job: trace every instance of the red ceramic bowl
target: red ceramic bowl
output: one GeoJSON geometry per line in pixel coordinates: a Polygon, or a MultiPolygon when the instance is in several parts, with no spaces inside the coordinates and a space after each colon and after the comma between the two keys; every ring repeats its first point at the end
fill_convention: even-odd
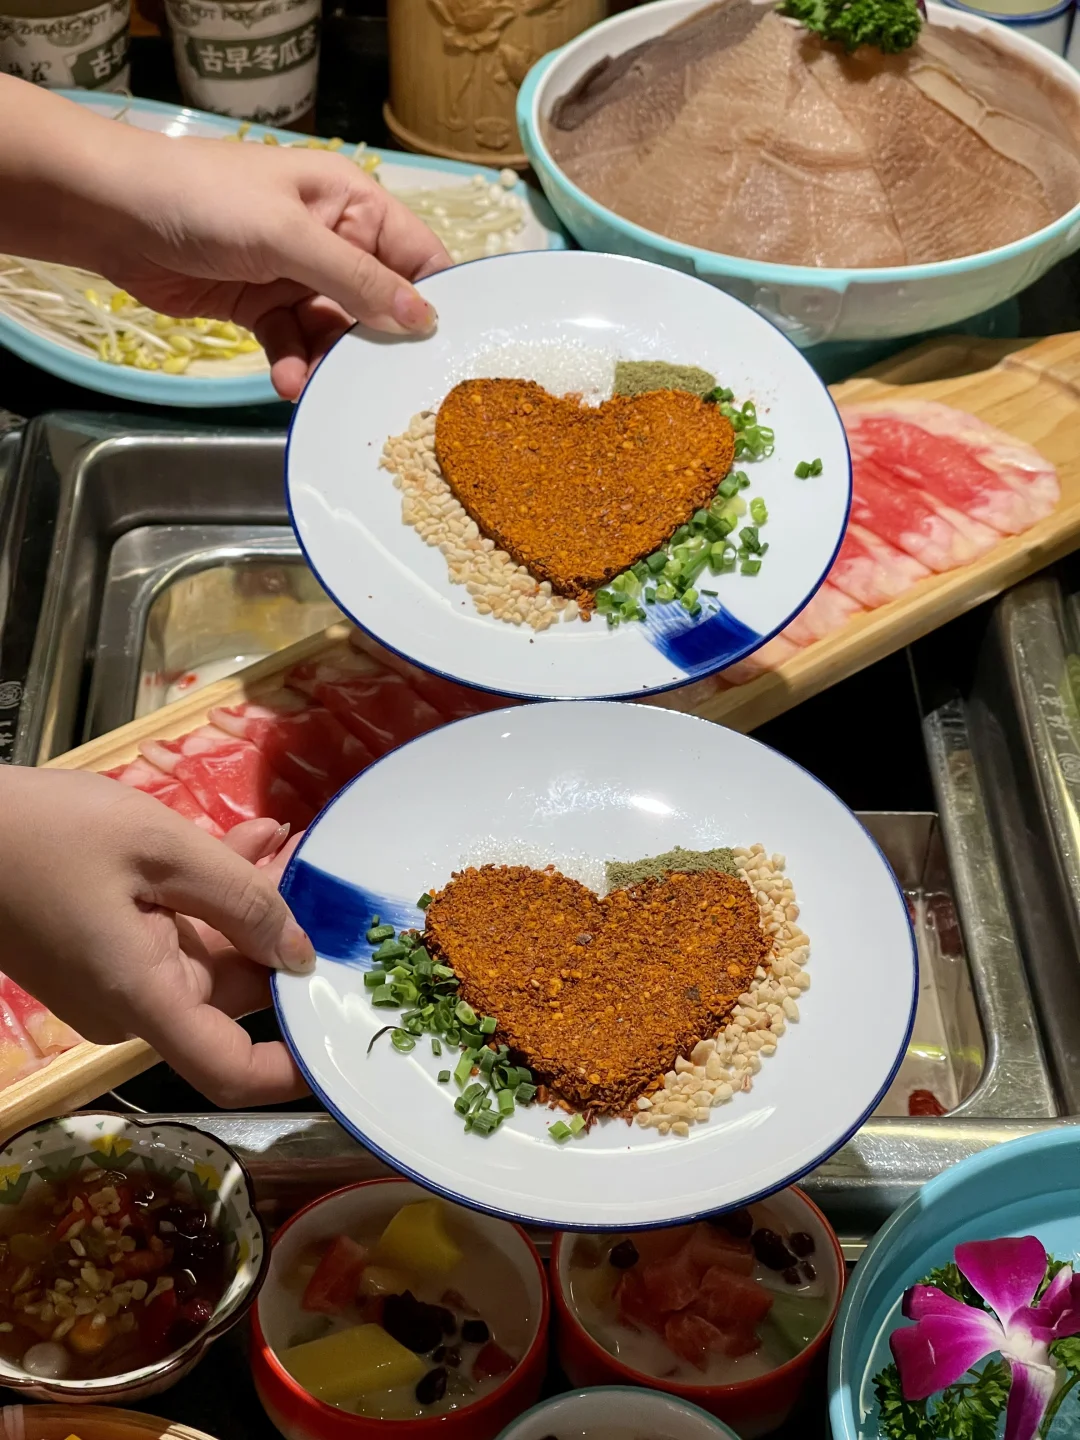
{"type": "Polygon", "coordinates": [[[802,1191],[793,1187],[769,1198],[768,1203],[790,1232],[807,1231],[815,1239],[814,1263],[823,1275],[825,1266],[831,1266],[832,1303],[826,1324],[816,1338],[793,1359],[764,1375],[721,1386],[661,1379],[630,1368],[606,1350],[583,1326],[571,1301],[567,1277],[568,1263],[576,1235],[559,1232],[553,1243],[550,1271],[557,1318],[557,1341],[560,1364],[574,1386],[634,1384],[661,1390],[695,1404],[721,1419],[746,1440],[769,1433],[783,1423],[798,1400],[817,1358],[825,1350],[837,1314],[847,1275],[840,1243],[824,1215],[802,1191]]]}
{"type": "Polygon", "coordinates": [[[392,1420],[361,1417],[317,1399],[301,1388],[280,1363],[270,1342],[284,1344],[283,1330],[296,1299],[284,1294],[279,1276],[309,1244],[355,1230],[374,1220],[382,1224],[403,1205],[432,1198],[429,1193],[407,1180],[389,1179],[364,1182],[324,1196],[292,1217],[275,1236],[269,1274],[252,1318],[252,1371],[259,1398],[271,1422],[287,1440],[492,1440],[510,1421],[537,1400],[546,1369],[550,1307],[548,1287],[541,1259],[523,1229],[470,1211],[466,1222],[510,1260],[525,1284],[532,1318],[530,1342],[519,1363],[500,1385],[459,1410],[429,1418],[392,1420]]]}

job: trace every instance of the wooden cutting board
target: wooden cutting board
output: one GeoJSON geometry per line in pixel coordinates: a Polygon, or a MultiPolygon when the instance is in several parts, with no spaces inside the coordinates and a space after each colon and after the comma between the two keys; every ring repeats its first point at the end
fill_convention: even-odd
{"type": "MultiPolygon", "coordinates": [[[[778,669],[747,684],[717,693],[706,679],[653,702],[694,713],[746,732],[988,599],[1071,551],[1080,541],[1080,334],[1067,334],[1030,344],[961,338],[931,340],[833,389],[836,400],[854,402],[900,397],[932,399],[969,412],[1033,445],[1058,467],[1062,493],[1056,512],[1023,535],[1004,541],[971,566],[926,579],[888,605],[855,618],[826,639],[804,649],[778,669]]],[[[284,671],[340,642],[349,632],[339,625],[49,762],[51,768],[105,770],[135,758],[142,739],[178,737],[205,722],[210,707],[236,703],[275,687],[284,671]]],[[[0,1139],[47,1116],[83,1104],[148,1067],[158,1057],[139,1041],[115,1047],[79,1046],[37,1074],[0,1093],[0,1139]]]]}

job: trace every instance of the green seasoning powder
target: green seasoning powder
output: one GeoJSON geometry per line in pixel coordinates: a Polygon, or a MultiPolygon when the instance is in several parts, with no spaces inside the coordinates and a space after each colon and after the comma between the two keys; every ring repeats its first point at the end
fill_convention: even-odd
{"type": "Polygon", "coordinates": [[[699,367],[678,365],[657,361],[618,361],[615,370],[614,394],[628,397],[664,389],[684,390],[702,397],[716,388],[717,384],[715,377],[699,367]]]}
{"type": "Polygon", "coordinates": [[[692,873],[706,871],[717,871],[732,875],[738,871],[731,848],[718,848],[702,852],[676,847],[671,851],[661,855],[632,862],[605,862],[607,890],[623,889],[638,884],[649,878],[658,878],[669,872],[692,873]]]}

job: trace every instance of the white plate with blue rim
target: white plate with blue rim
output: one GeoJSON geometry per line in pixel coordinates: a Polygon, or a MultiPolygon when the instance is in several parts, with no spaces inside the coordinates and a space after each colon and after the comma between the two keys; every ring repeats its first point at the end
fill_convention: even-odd
{"type": "MultiPolygon", "coordinates": [[[[281,403],[271,383],[268,364],[261,350],[225,363],[198,362],[185,374],[173,375],[107,363],[76,342],[68,340],[6,301],[0,290],[0,343],[24,360],[64,380],[104,394],[140,403],[184,407],[231,407],[281,403]]],[[[103,117],[174,138],[239,138],[242,123],[235,119],[169,103],[91,91],[61,91],[64,97],[103,117]]],[[[341,149],[347,156],[379,162],[374,172],[390,193],[442,189],[482,176],[490,185],[502,187],[498,171],[442,159],[348,144],[341,149]]],[[[523,205],[521,227],[507,243],[516,250],[565,249],[566,237],[544,196],[518,179],[511,187],[523,205]]],[[[312,137],[256,124],[243,125],[243,138],[249,143],[275,142],[282,145],[306,145],[312,137]]]]}
{"type": "Polygon", "coordinates": [[[389,339],[358,328],[341,339],[316,370],[293,416],[287,451],[287,493],[293,523],[309,563],[343,612],[382,644],[429,670],[476,687],[530,699],[638,698],[702,678],[749,655],[796,617],[824,580],[842,541],[851,500],[850,460],[843,427],[828,390],[797,349],[758,314],[716,288],[674,270],[623,257],[568,251],[503,256],[458,267],[421,283],[440,316],[437,334],[423,341],[389,339]],[[403,496],[379,461],[388,438],[402,434],[419,413],[436,409],[455,384],[466,378],[536,378],[547,388],[604,395],[618,360],[651,360],[702,367],[776,436],[768,458],[733,462],[752,482],[741,501],[764,500],[768,517],[755,542],[769,547],[757,573],[702,574],[698,614],[689,614],[679,602],[642,604],[643,619],[610,628],[602,619],[562,621],[541,632],[478,612],[466,584],[452,582],[447,559],[403,519],[403,496]],[[800,480],[796,469],[820,461],[820,473],[800,480]]]}
{"type": "Polygon", "coordinates": [[[774,1192],[815,1168],[862,1126],[884,1095],[907,1048],[918,991],[917,956],[906,903],[880,850],[848,809],[811,774],[754,740],[691,716],[652,706],[588,702],[524,705],[466,719],[413,740],[368,768],[327,807],[307,832],[283,879],[281,891],[312,939],[319,959],[312,976],[274,976],[275,1002],[283,1033],[315,1095],[353,1136],[392,1167],[452,1200],[518,1221],[569,1228],[622,1229],[682,1222],[774,1192]],[[756,844],[784,855],[809,941],[809,990],[749,1089],[714,1107],[685,1137],[605,1117],[585,1133],[559,1144],[548,1131],[566,1113],[521,1105],[488,1136],[467,1133],[454,1105],[464,1090],[438,1078],[461,1058],[447,1047],[437,1056],[425,1035],[405,1054],[381,1030],[404,1015],[372,1004],[373,919],[400,931],[425,925],[418,899],[470,863],[553,865],[601,889],[604,860],[637,860],[673,849],[756,844]]]}

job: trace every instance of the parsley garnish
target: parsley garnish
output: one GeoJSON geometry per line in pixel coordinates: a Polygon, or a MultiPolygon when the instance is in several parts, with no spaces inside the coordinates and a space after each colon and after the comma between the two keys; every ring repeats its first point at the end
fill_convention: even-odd
{"type": "Polygon", "coordinates": [[[885,54],[897,54],[909,49],[918,38],[923,18],[918,0],[784,0],[779,12],[798,21],[805,27],[821,35],[825,40],[840,43],[850,53],[862,45],[872,46],[885,54]]]}

